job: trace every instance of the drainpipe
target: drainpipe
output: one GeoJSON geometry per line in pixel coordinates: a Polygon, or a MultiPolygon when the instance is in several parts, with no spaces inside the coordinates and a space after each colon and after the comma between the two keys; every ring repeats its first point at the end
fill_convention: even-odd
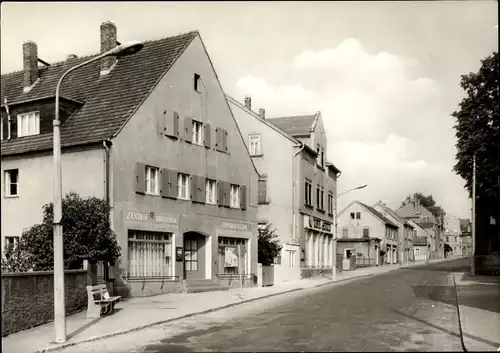
{"type": "MultiPolygon", "coordinates": [[[[296,178],[297,180],[296,173],[296,156],[305,148],[305,144],[300,143],[302,144],[296,145],[293,146],[296,147],[300,147],[300,149],[293,154],[293,182],[292,203],[292,208],[293,212],[292,217],[292,236],[295,243],[296,240],[296,212],[297,214],[295,202],[296,194],[296,178]]],[[[300,259],[302,254],[300,254],[299,257],[299,261],[300,263],[300,259]]]]}
{"type": "Polygon", "coordinates": [[[336,183],[334,198],[334,231],[333,236],[332,257],[332,281],[336,281],[337,273],[336,269],[337,267],[337,240],[338,236],[337,225],[337,218],[338,210],[337,212],[338,186],[338,178],[341,176],[342,172],[338,172],[336,175],[335,185],[336,183]]]}
{"type": "Polygon", "coordinates": [[[10,140],[11,138],[11,119],[10,110],[9,110],[7,98],[5,96],[4,100],[5,108],[7,113],[8,121],[7,129],[8,133],[7,140],[10,140]]]}
{"type": "Polygon", "coordinates": [[[105,168],[104,172],[105,188],[105,200],[109,202],[111,207],[110,192],[110,160],[110,148],[112,144],[111,140],[107,139],[103,141],[103,146],[105,150],[105,168]]]}

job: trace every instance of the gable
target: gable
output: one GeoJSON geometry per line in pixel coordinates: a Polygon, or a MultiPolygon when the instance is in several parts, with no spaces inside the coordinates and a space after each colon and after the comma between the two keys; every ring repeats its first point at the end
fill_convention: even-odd
{"type": "Polygon", "coordinates": [[[315,119],[315,114],[310,115],[303,115],[284,117],[268,118],[267,120],[288,134],[294,137],[304,136],[310,134],[312,130],[312,126],[315,119]]]}

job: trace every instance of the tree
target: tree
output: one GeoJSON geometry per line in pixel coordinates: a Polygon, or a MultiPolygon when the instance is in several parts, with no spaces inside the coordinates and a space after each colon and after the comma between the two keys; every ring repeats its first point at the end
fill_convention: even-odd
{"type": "Polygon", "coordinates": [[[275,233],[275,229],[271,229],[271,225],[269,222],[265,227],[259,228],[258,245],[258,262],[264,266],[268,266],[274,263],[274,259],[278,256],[281,250],[280,243],[278,239],[278,235],[275,233]]]}
{"type": "MultiPolygon", "coordinates": [[[[63,214],[64,264],[65,269],[74,269],[81,268],[83,260],[87,259],[91,262],[104,261],[113,263],[119,258],[121,249],[116,240],[116,235],[111,229],[109,220],[110,210],[109,202],[93,197],[83,199],[77,193],[69,193],[63,200],[63,214]]],[[[36,271],[53,270],[53,204],[45,204],[43,208],[43,222],[34,226],[23,232],[18,243],[13,247],[5,247],[5,258],[2,258],[2,266],[12,271],[22,271],[29,269],[36,271]]]]}
{"type": "Polygon", "coordinates": [[[459,104],[459,109],[451,114],[457,119],[454,127],[456,131],[457,143],[456,163],[453,170],[465,180],[465,186],[469,193],[472,198],[472,183],[473,155],[476,154],[476,191],[478,199],[485,205],[485,209],[489,211],[491,216],[498,216],[498,208],[500,164],[500,141],[499,126],[500,122],[499,111],[499,84],[498,75],[500,68],[498,51],[481,61],[481,66],[478,72],[462,75],[460,84],[466,95],[459,104]]]}

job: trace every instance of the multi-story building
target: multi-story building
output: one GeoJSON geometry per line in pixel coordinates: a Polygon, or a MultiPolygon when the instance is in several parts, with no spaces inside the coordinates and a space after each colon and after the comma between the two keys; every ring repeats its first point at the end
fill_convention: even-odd
{"type": "Polygon", "coordinates": [[[461,256],[463,255],[461,231],[460,226],[460,219],[455,216],[448,214],[444,216],[444,230],[443,234],[445,243],[449,245],[452,250],[452,254],[455,256],[461,256]]]}
{"type": "Polygon", "coordinates": [[[403,206],[394,211],[399,215],[399,216],[408,220],[412,220],[429,233],[431,234],[430,251],[429,255],[431,259],[439,259],[444,257],[444,246],[442,243],[441,238],[443,223],[441,217],[437,217],[429,210],[421,205],[417,197],[412,200],[406,201],[403,206]]]}
{"type": "MultiPolygon", "coordinates": [[[[108,57],[92,63],[68,75],[61,87],[61,121],[63,194],[73,191],[84,197],[94,196],[108,200],[111,206],[111,223],[122,249],[120,269],[116,269],[115,291],[121,295],[144,295],[181,290],[200,282],[207,282],[211,287],[223,284],[253,285],[257,267],[257,191],[258,175],[224,95],[213,66],[198,31],[146,42],[142,50],[125,58],[108,57]]],[[[1,228],[2,238],[20,236],[23,229],[42,222],[41,206],[52,201],[52,125],[57,81],[68,69],[89,59],[71,56],[65,61],[49,65],[39,58],[36,43],[28,42],[23,45],[24,70],[2,75],[1,88],[3,135],[1,146],[2,192],[1,228]],[[39,60],[46,66],[38,67],[39,60]]],[[[101,25],[101,53],[117,46],[117,29],[113,23],[106,22],[101,25]]]]}
{"type": "Polygon", "coordinates": [[[260,108],[259,115],[252,110],[250,97],[246,97],[244,105],[231,97],[226,96],[260,176],[258,192],[258,219],[261,224],[271,223],[279,237],[282,247],[281,254],[274,267],[274,282],[282,282],[312,276],[322,271],[332,270],[332,258],[335,205],[337,178],[341,172],[326,159],[327,141],[322,119],[320,113],[308,115],[282,118],[269,118],[265,116],[265,110],[260,108]]]}
{"type": "Polygon", "coordinates": [[[351,255],[356,257],[357,264],[366,265],[380,265],[386,263],[397,263],[398,226],[374,208],[358,201],[353,201],[338,214],[338,223],[339,237],[338,251],[348,259],[351,255]],[[383,250],[384,256],[380,260],[380,254],[383,250]]]}
{"type": "Polygon", "coordinates": [[[372,207],[378,211],[398,226],[398,242],[396,246],[399,256],[399,263],[406,263],[409,261],[414,261],[413,241],[414,239],[414,227],[405,219],[399,216],[395,211],[391,209],[385,204],[381,200],[372,207]]]}
{"type": "Polygon", "coordinates": [[[413,226],[413,247],[414,257],[415,261],[419,261],[428,260],[432,242],[433,242],[433,238],[432,234],[427,231],[416,223],[408,219],[408,223],[413,226]]]}
{"type": "Polygon", "coordinates": [[[464,256],[472,256],[472,240],[471,223],[469,219],[460,219],[460,229],[462,240],[462,252],[464,256]]]}

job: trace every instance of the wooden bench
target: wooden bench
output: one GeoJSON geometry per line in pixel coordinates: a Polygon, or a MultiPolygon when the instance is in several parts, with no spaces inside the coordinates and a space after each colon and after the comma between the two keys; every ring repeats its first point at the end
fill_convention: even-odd
{"type": "Polygon", "coordinates": [[[121,300],[121,296],[115,296],[111,297],[109,293],[105,284],[98,284],[100,285],[88,286],[87,285],[88,303],[87,318],[97,318],[103,315],[111,313],[114,309],[115,304],[121,300]]]}

